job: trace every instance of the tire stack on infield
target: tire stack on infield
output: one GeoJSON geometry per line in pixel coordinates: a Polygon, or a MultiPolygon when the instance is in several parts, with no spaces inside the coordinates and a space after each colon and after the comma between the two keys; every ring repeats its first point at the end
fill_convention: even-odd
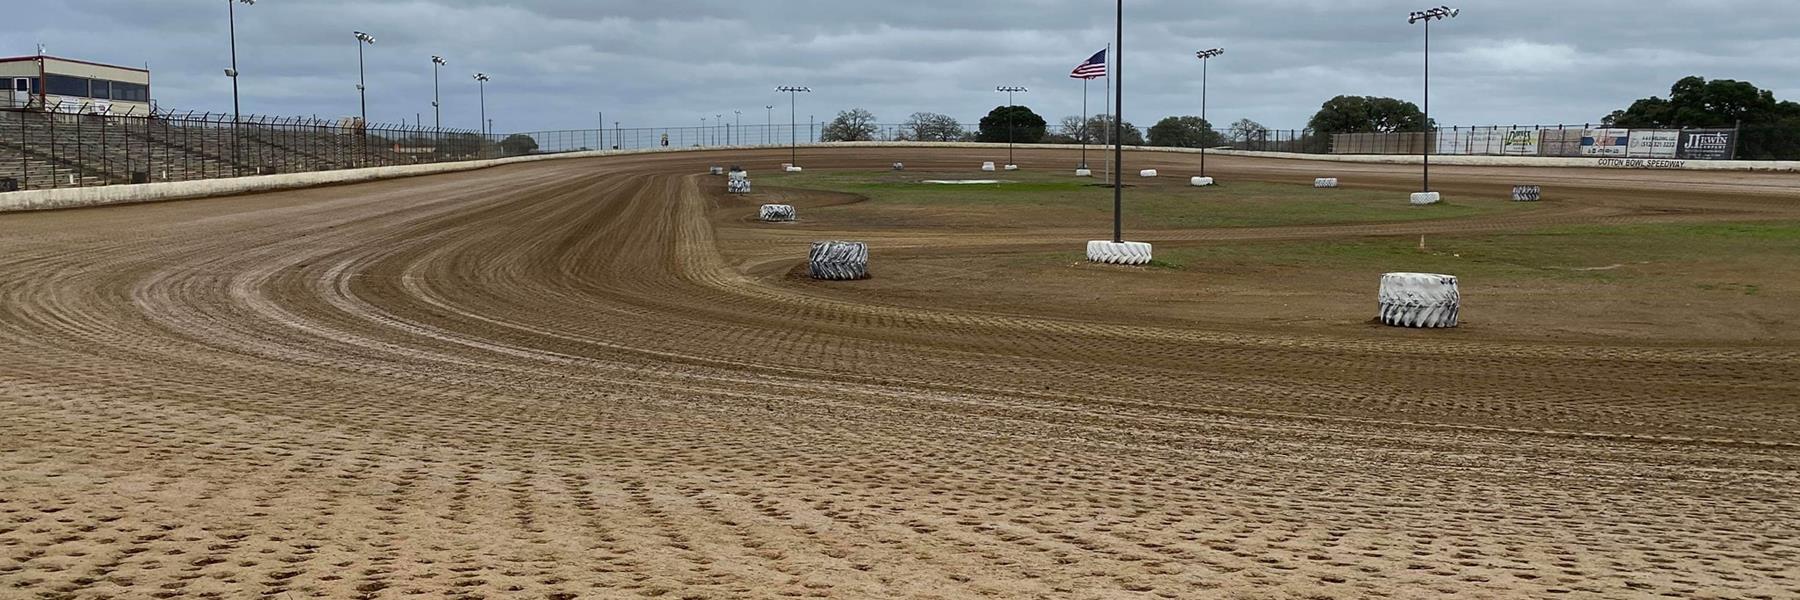
{"type": "Polygon", "coordinates": [[[1518,185],[1513,187],[1512,196],[1512,200],[1516,202],[1535,202],[1542,200],[1542,190],[1541,186],[1535,185],[1518,185]]]}
{"type": "Polygon", "coordinates": [[[835,241],[813,242],[809,257],[809,273],[812,278],[824,280],[858,280],[868,278],[868,248],[864,242],[835,241]]]}
{"type": "Polygon", "coordinates": [[[1153,256],[1151,244],[1139,242],[1116,242],[1101,240],[1088,242],[1087,253],[1088,261],[1106,264],[1133,265],[1144,265],[1150,263],[1153,256]]]}
{"type": "Polygon", "coordinates": [[[1449,275],[1418,273],[1389,273],[1382,276],[1378,298],[1380,310],[1379,319],[1384,325],[1412,328],[1453,328],[1459,326],[1460,294],[1457,277],[1449,275]]]}
{"type": "Polygon", "coordinates": [[[759,210],[759,220],[766,222],[791,222],[796,220],[797,212],[793,206],[784,204],[763,204],[759,210]]]}

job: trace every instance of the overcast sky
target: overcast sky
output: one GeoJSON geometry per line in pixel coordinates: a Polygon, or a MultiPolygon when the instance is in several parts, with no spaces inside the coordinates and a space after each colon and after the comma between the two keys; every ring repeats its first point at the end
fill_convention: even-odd
{"type": "MultiPolygon", "coordinates": [[[[441,72],[445,126],[477,127],[476,70],[489,73],[488,112],[499,132],[594,127],[598,110],[627,127],[687,125],[739,110],[746,125],[764,121],[766,105],[777,105],[775,122],[786,121],[787,97],[772,90],[780,84],[810,85],[816,93],[801,96],[800,121],[857,106],[871,110],[886,124],[918,111],[944,112],[970,123],[1004,100],[995,85],[1023,85],[1032,90],[1018,99],[1052,120],[1081,112],[1081,84],[1067,72],[1112,39],[1111,0],[913,0],[882,2],[851,0],[261,0],[238,8],[238,48],[245,113],[334,117],[357,114],[355,29],[378,37],[367,51],[370,119],[385,122],[431,117],[431,54],[442,54],[451,64],[441,72]]],[[[1461,17],[1433,25],[1433,115],[1444,125],[1591,122],[1641,96],[1665,95],[1672,81],[1689,74],[1749,80],[1785,99],[1800,100],[1800,3],[1790,0],[1488,0],[1464,3],[1461,17]]],[[[1200,67],[1192,52],[1217,45],[1228,52],[1211,63],[1210,118],[1218,125],[1246,116],[1274,128],[1301,127],[1323,101],[1337,94],[1393,96],[1417,102],[1421,93],[1422,31],[1405,21],[1408,11],[1429,7],[1423,0],[1126,0],[1126,119],[1145,125],[1167,115],[1199,113],[1200,67]]],[[[29,55],[41,41],[51,55],[152,68],[154,96],[163,108],[230,110],[226,0],[58,0],[8,12],[0,55],[29,55]]],[[[1096,113],[1103,99],[1097,84],[1091,98],[1096,113]]]]}

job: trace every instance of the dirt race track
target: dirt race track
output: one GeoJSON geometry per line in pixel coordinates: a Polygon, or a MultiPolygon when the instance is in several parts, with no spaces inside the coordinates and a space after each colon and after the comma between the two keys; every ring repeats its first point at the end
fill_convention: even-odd
{"type": "MultiPolygon", "coordinates": [[[[931,276],[947,256],[1068,249],[1105,235],[1104,225],[1020,230],[865,228],[838,218],[781,228],[753,223],[754,202],[725,197],[704,166],[738,161],[766,174],[786,152],[558,160],[460,174],[232,198],[0,217],[0,598],[972,598],[1800,598],[1800,341],[1746,343],[1680,337],[1527,339],[1494,331],[1428,333],[1135,312],[1123,294],[1115,311],[1069,311],[1065,285],[998,278],[990,287],[931,276]],[[798,277],[810,239],[868,239],[876,250],[875,281],[824,285],[798,277]]],[[[1530,178],[1550,186],[1605,185],[1617,197],[1451,226],[1482,231],[1557,224],[1800,218],[1800,183],[1794,175],[1434,168],[1447,197],[1530,178]]],[[[1213,158],[1221,178],[1307,181],[1322,170],[1371,186],[1410,190],[1413,168],[1213,158]]],[[[965,167],[997,158],[990,150],[809,150],[807,168],[965,167]]],[[[1155,232],[1159,249],[1231,238],[1369,235],[1447,226],[1412,224],[1155,232]]],[[[793,190],[764,190],[810,211],[845,199],[793,190]]],[[[1131,163],[1185,174],[1193,157],[1153,154],[1131,163]]],[[[1026,169],[1064,169],[1067,153],[1027,152],[1026,169]]],[[[1081,276],[1127,281],[1131,273],[1082,268],[1081,276]]]]}

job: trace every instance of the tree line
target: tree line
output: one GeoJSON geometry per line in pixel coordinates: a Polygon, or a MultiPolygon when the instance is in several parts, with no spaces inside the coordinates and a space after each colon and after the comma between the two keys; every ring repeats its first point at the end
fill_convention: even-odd
{"type": "MultiPolygon", "coordinates": [[[[1212,147],[1265,139],[1271,130],[1254,121],[1242,118],[1223,131],[1197,116],[1169,116],[1144,131],[1127,120],[1113,133],[1111,115],[1065,116],[1054,126],[1027,106],[999,106],[986,114],[972,132],[949,115],[927,112],[912,113],[892,135],[900,141],[961,141],[1035,143],[1076,143],[1111,144],[1115,135],[1124,144],[1175,147],[1212,147]]],[[[1772,93],[1747,82],[1690,76],[1675,82],[1667,99],[1654,96],[1642,99],[1599,120],[1606,127],[1660,129],[1742,127],[1740,159],[1800,158],[1800,103],[1777,100],[1772,93]]],[[[1386,97],[1340,95],[1324,102],[1299,135],[1328,141],[1330,135],[1344,133],[1388,133],[1424,130],[1428,124],[1423,112],[1412,102],[1386,97]]],[[[881,132],[872,113],[860,108],[842,112],[822,129],[822,141],[871,141],[881,132]]]]}

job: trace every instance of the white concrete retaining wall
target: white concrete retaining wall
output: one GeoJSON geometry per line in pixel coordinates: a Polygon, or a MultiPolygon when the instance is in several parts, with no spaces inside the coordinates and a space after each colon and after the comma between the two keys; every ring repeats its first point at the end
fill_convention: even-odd
{"type": "MultiPolygon", "coordinates": [[[[0,212],[55,209],[213,197],[464,171],[532,161],[678,152],[766,149],[780,146],[727,146],[699,148],[693,147],[614,151],[593,151],[525,156],[499,159],[215,179],[207,180],[36,190],[0,193],[0,212]]],[[[1800,172],[1800,161],[1713,161],[1649,159],[1467,156],[1432,156],[1432,164],[1450,166],[1543,167],[1800,172]]],[[[1420,155],[1325,155],[1227,150],[1208,150],[1209,154],[1265,158],[1365,164],[1420,164],[1420,155]]],[[[960,142],[836,142],[807,145],[811,147],[983,148],[998,149],[1007,147],[1003,144],[960,142]]],[[[1197,154],[1199,149],[1127,146],[1128,151],[1197,154]]],[[[1078,144],[1035,144],[1027,148],[1080,149],[1078,144]]]]}
{"type": "Polygon", "coordinates": [[[0,212],[70,208],[202,198],[362,182],[405,177],[465,171],[535,161],[621,155],[746,149],[751,147],[725,147],[697,148],[679,148],[620,151],[593,151],[523,156],[497,159],[338,170],[172,182],[32,190],[0,193],[0,212]]]}

